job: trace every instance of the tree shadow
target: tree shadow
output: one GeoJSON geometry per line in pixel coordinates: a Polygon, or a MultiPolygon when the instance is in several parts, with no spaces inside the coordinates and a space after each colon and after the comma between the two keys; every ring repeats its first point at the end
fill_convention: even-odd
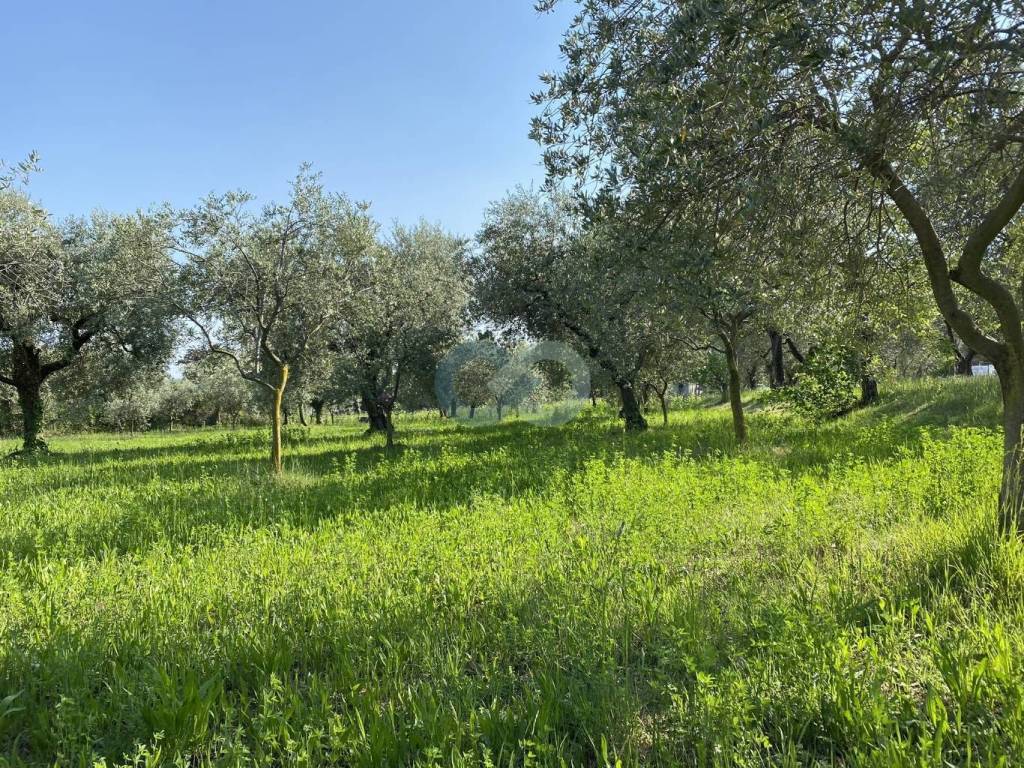
{"type": "Polygon", "coordinates": [[[909,401],[904,395],[831,423],[816,424],[767,408],[750,415],[751,443],[738,447],[730,434],[728,407],[709,411],[700,406],[699,419],[682,410],[668,427],[656,426],[641,434],[625,433],[615,419],[586,413],[570,424],[547,428],[516,421],[477,427],[433,425],[399,431],[399,447],[388,451],[381,437],[362,437],[358,425],[292,431],[286,453],[284,478],[274,478],[268,470],[267,437],[262,430],[169,434],[167,443],[154,445],[150,438],[52,455],[29,467],[12,468],[18,479],[0,487],[0,499],[16,512],[0,535],[0,563],[54,556],[77,559],[111,553],[140,553],[159,543],[189,546],[211,541],[226,531],[282,525],[313,530],[328,520],[379,517],[407,507],[442,509],[465,506],[478,497],[495,496],[507,499],[546,493],[595,461],[611,464],[627,459],[656,464],[669,454],[711,464],[737,456],[763,464],[768,472],[784,471],[794,476],[822,473],[839,461],[885,461],[919,447],[926,432],[946,423],[938,417],[966,408],[983,413],[991,396],[981,385],[934,393],[909,401]],[[60,509],[71,495],[88,508],[82,515],[33,514],[19,499],[31,497],[37,509],[60,509]]]}

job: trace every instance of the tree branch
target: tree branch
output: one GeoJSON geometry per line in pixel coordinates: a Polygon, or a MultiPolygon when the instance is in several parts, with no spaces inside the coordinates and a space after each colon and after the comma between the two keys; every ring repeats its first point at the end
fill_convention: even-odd
{"type": "Polygon", "coordinates": [[[82,331],[83,326],[95,315],[89,314],[76,321],[71,327],[71,346],[61,359],[40,366],[40,378],[44,380],[71,365],[77,357],[82,348],[95,336],[95,331],[82,331]]]}
{"type": "MultiPolygon", "coordinates": [[[[1003,360],[1007,351],[1006,345],[987,335],[980,330],[972,317],[961,308],[953,289],[953,281],[941,242],[927,214],[916,197],[909,189],[886,158],[879,154],[873,157],[866,158],[866,167],[870,173],[885,184],[889,195],[906,220],[914,233],[923,256],[934,296],[944,318],[966,343],[994,362],[1003,360]]],[[[1021,333],[1018,318],[1016,332],[1021,333]]],[[[964,286],[976,292],[972,286],[964,286]]],[[[978,295],[989,300],[985,295],[978,295]]]]}
{"type": "Polygon", "coordinates": [[[969,236],[965,244],[958,264],[950,273],[951,279],[986,299],[996,312],[1008,342],[1020,355],[1024,357],[1024,336],[1021,331],[1021,318],[1019,309],[1010,290],[1004,285],[981,271],[981,263],[990,245],[1024,204],[1024,168],[1022,168],[998,204],[985,217],[969,236]]]}
{"type": "Polygon", "coordinates": [[[203,336],[211,353],[226,357],[234,363],[239,374],[243,379],[257,384],[273,392],[276,388],[271,384],[250,373],[246,372],[236,354],[217,345],[204,325],[190,313],[179,305],[177,307],[183,316],[199,329],[203,336]]]}
{"type": "Polygon", "coordinates": [[[791,355],[798,363],[803,364],[806,362],[805,356],[801,352],[791,337],[787,336],[785,342],[789,350],[791,355]]]}

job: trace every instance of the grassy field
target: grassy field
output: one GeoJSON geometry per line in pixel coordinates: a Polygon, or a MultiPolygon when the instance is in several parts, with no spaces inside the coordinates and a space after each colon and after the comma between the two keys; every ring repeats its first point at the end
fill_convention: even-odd
{"type": "Polygon", "coordinates": [[[750,445],[736,450],[724,408],[695,407],[674,411],[670,427],[625,437],[611,414],[590,413],[559,429],[510,424],[471,430],[434,419],[400,419],[400,448],[392,455],[354,424],[289,432],[285,477],[277,481],[265,473],[267,435],[252,431],[54,438],[55,455],[31,466],[0,464],[0,765],[588,765],[1016,765],[1024,750],[1024,546],[999,542],[991,532],[998,478],[997,393],[991,380],[901,386],[877,407],[819,427],[771,409],[752,409],[750,445]]]}

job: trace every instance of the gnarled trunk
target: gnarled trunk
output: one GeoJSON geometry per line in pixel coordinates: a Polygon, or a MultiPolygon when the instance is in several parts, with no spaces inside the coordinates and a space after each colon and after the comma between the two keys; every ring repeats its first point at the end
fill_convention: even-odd
{"type": "Polygon", "coordinates": [[[44,364],[41,358],[41,351],[30,341],[14,342],[11,352],[12,369],[10,377],[5,377],[5,383],[13,385],[17,393],[23,416],[23,452],[28,453],[46,450],[46,445],[39,437],[43,419],[42,385],[48,377],[63,370],[72,364],[81,350],[94,336],[94,331],[83,329],[90,317],[88,315],[72,325],[70,345],[59,359],[44,364]]]}
{"type": "Polygon", "coordinates": [[[23,433],[23,443],[22,452],[29,453],[46,450],[46,444],[38,437],[42,427],[43,415],[43,407],[40,382],[31,382],[18,385],[17,390],[19,403],[22,413],[23,433]]]}
{"type": "Polygon", "coordinates": [[[385,409],[375,396],[371,395],[364,395],[362,399],[362,407],[367,415],[369,433],[383,433],[387,431],[388,427],[388,418],[385,409]]]}
{"type": "Polygon", "coordinates": [[[12,376],[22,415],[22,453],[34,453],[46,450],[46,444],[39,437],[43,421],[43,412],[42,387],[45,378],[41,361],[39,351],[29,345],[15,344],[12,353],[12,376]]]}
{"type": "Polygon", "coordinates": [[[394,430],[392,418],[393,402],[388,395],[378,397],[371,394],[363,394],[363,407],[367,414],[368,420],[368,434],[377,433],[385,433],[388,447],[394,447],[394,430]]]}
{"type": "Polygon", "coordinates": [[[621,414],[627,431],[642,431],[647,429],[648,424],[642,413],[632,382],[620,378],[616,383],[619,388],[622,406],[621,414]]]}

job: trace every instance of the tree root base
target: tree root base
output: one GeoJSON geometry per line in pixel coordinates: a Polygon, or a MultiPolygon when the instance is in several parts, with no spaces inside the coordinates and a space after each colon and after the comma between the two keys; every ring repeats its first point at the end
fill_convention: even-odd
{"type": "Polygon", "coordinates": [[[35,459],[47,456],[51,453],[47,444],[41,440],[37,440],[34,444],[23,447],[6,455],[4,460],[18,461],[35,459]]]}

